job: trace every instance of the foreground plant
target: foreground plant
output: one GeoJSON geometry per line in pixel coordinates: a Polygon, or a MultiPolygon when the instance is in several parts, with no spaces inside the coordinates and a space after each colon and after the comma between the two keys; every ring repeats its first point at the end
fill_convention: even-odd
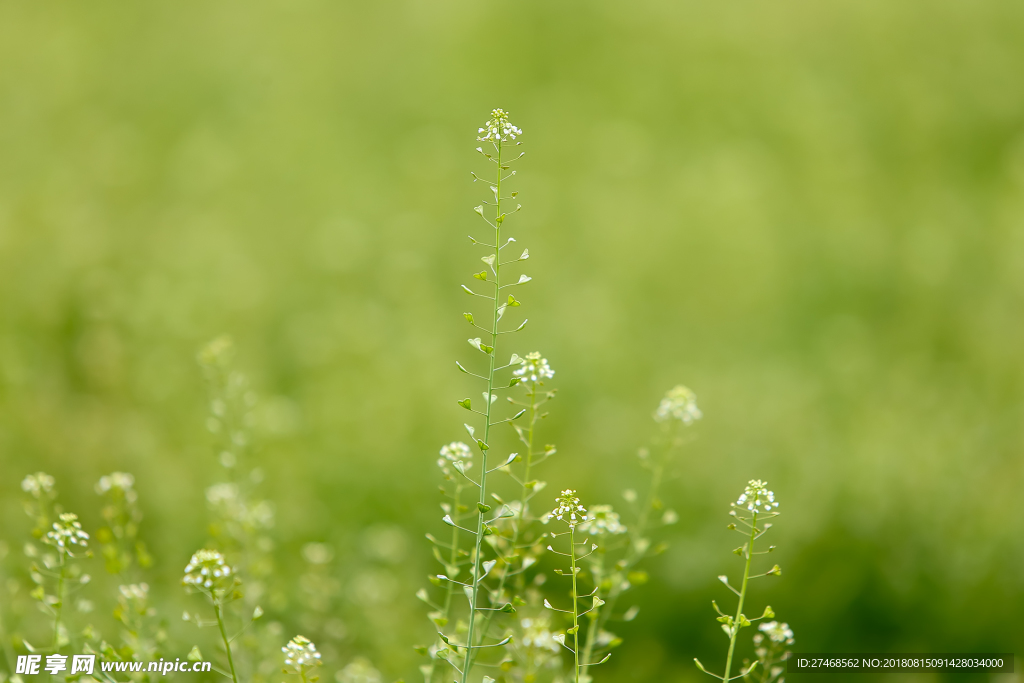
{"type": "MultiPolygon", "coordinates": [[[[575,541],[577,526],[588,521],[587,512],[573,490],[564,490],[556,500],[558,504],[548,517],[566,522],[569,531],[549,534],[553,537],[569,535],[568,553],[559,552],[549,545],[549,551],[569,558],[571,587],[572,610],[564,610],[555,607],[545,599],[544,604],[547,609],[571,615],[573,625],[564,633],[555,635],[554,640],[572,652],[574,660],[573,679],[576,683],[581,683],[581,668],[579,642],[580,618],[597,609],[605,603],[596,595],[597,588],[582,596],[579,591],[578,579],[581,567],[577,564],[598,549],[597,544],[591,544],[587,538],[580,542],[575,541]],[[592,605],[588,610],[581,612],[579,603],[582,598],[592,598],[592,605]],[[566,643],[566,636],[572,636],[572,647],[566,643]]],[[[564,575],[563,570],[555,570],[557,574],[564,575]]],[[[607,661],[609,654],[600,663],[607,661]]]]}
{"type": "Polygon", "coordinates": [[[718,620],[729,639],[729,643],[723,676],[714,674],[706,670],[699,660],[694,660],[700,670],[724,681],[749,676],[760,662],[756,660],[737,676],[731,676],[737,637],[741,629],[750,626],[756,621],[773,618],[775,613],[768,605],[760,617],[749,619],[743,612],[749,581],[768,576],[781,576],[781,570],[778,564],[762,574],[750,575],[753,556],[771,553],[776,546],[769,546],[766,550],[754,551],[755,544],[772,526],[769,520],[779,515],[777,502],[774,493],[767,488],[767,483],[759,480],[751,480],[735,503],[731,504],[730,515],[736,520],[727,527],[741,534],[747,539],[743,545],[733,551],[744,560],[744,569],[739,589],[732,586],[725,575],[718,576],[719,580],[739,598],[734,616],[723,613],[713,600],[712,605],[719,615],[718,620]]]}
{"type": "Polygon", "coordinates": [[[297,635],[288,642],[282,649],[285,658],[282,673],[297,675],[303,683],[315,683],[319,680],[319,676],[309,675],[322,665],[321,656],[313,643],[303,636],[297,635]]]}
{"type": "Polygon", "coordinates": [[[784,665],[791,655],[789,648],[795,642],[793,632],[787,623],[780,623],[774,620],[759,625],[759,632],[753,636],[753,642],[755,646],[756,668],[750,666],[749,661],[744,662],[748,665],[748,673],[744,676],[744,680],[753,683],[784,683],[784,665]]]}
{"type": "MultiPolygon", "coordinates": [[[[83,529],[76,514],[62,511],[55,501],[57,496],[54,477],[41,472],[25,477],[20,486],[27,495],[24,509],[35,521],[37,526],[33,533],[44,545],[43,550],[30,543],[24,548],[31,561],[30,576],[35,586],[29,595],[39,603],[40,609],[51,617],[51,642],[47,647],[33,648],[27,641],[22,642],[31,652],[46,651],[56,653],[71,641],[66,623],[67,605],[71,595],[90,582],[91,578],[84,570],[79,560],[92,556],[89,546],[90,536],[83,529]]],[[[89,603],[79,603],[88,610],[89,603]]]]}
{"type": "MultiPolygon", "coordinates": [[[[469,344],[485,356],[485,370],[473,373],[459,362],[457,368],[481,382],[483,405],[477,409],[470,398],[459,400],[459,405],[477,416],[480,427],[465,426],[479,454],[480,464],[478,480],[466,473],[470,462],[463,452],[450,463],[476,492],[476,510],[469,513],[471,527],[460,526],[463,516],[460,488],[454,492],[453,505],[443,520],[457,532],[461,530],[472,537],[472,545],[468,553],[468,583],[447,575],[438,575],[437,581],[449,584],[445,602],[435,622],[441,628],[447,623],[451,597],[457,585],[463,588],[469,603],[465,636],[439,634],[442,645],[435,649],[436,657],[450,663],[467,683],[478,649],[502,646],[511,640],[506,638],[487,644],[487,634],[480,624],[482,613],[495,610],[514,611],[511,604],[499,608],[486,606],[481,584],[498,560],[484,560],[485,537],[495,533],[495,523],[515,515],[506,504],[497,511],[492,510],[488,475],[511,464],[519,456],[514,452],[491,467],[492,432],[495,426],[519,418],[525,410],[503,419],[496,419],[494,407],[498,390],[516,386],[522,378],[511,374],[507,380],[499,380],[500,373],[518,367],[523,361],[514,353],[507,364],[497,365],[500,335],[521,330],[526,324],[525,319],[515,327],[501,329],[500,323],[509,310],[520,306],[520,301],[507,290],[530,281],[530,277],[522,273],[516,281],[504,282],[502,269],[529,258],[527,249],[517,257],[502,259],[504,250],[516,241],[510,237],[503,243],[502,229],[507,217],[521,209],[519,205],[512,211],[503,211],[503,203],[514,200],[518,193],[504,194],[503,184],[516,173],[509,166],[522,155],[509,159],[509,148],[514,147],[522,131],[511,123],[504,110],[494,109],[488,122],[478,131],[478,139],[494,153],[478,146],[477,151],[495,166],[491,180],[473,174],[475,179],[489,186],[490,198],[474,209],[491,230],[486,238],[469,237],[474,244],[484,247],[488,252],[481,259],[486,268],[472,276],[481,283],[482,293],[463,285],[465,293],[488,301],[484,325],[479,324],[473,312],[464,313],[465,321],[485,335],[469,339],[469,344]]],[[[455,575],[459,566],[458,533],[454,533],[447,563],[455,575]]],[[[433,676],[433,666],[426,675],[433,676]]]]}
{"type": "MultiPolygon", "coordinates": [[[[225,652],[231,678],[234,683],[239,683],[232,652],[231,641],[227,633],[225,607],[243,597],[239,589],[241,582],[232,567],[228,565],[224,557],[218,550],[203,549],[195,552],[184,570],[183,584],[188,590],[202,594],[212,606],[215,617],[214,621],[205,620],[198,614],[185,613],[184,617],[186,621],[192,621],[201,627],[214,625],[218,627],[225,652]]],[[[257,619],[261,613],[253,616],[257,619]]]]}

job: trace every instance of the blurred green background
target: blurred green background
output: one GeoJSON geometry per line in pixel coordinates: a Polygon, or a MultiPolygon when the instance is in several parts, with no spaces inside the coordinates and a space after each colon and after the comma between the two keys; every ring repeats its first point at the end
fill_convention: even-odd
{"type": "Polygon", "coordinates": [[[773,530],[784,577],[756,589],[795,630],[799,651],[1024,651],[1024,539],[1020,518],[1024,496],[1024,5],[1010,0],[717,3],[688,1],[252,0],[63,3],[2,1],[0,7],[0,521],[11,550],[6,571],[23,574],[20,479],[38,469],[56,475],[63,502],[91,527],[99,523],[93,482],[112,469],[135,473],[166,614],[181,612],[180,569],[206,538],[204,488],[219,477],[204,420],[208,402],[194,353],[206,340],[229,332],[260,399],[262,493],[276,503],[277,562],[286,577],[309,540],[333,544],[348,628],[330,666],[364,653],[391,679],[417,680],[412,644],[429,641],[431,628],[413,594],[432,567],[424,532],[438,530],[436,450],[462,434],[458,399],[471,389],[452,361],[470,356],[459,285],[480,265],[467,239],[481,194],[468,172],[482,169],[474,135],[492,107],[503,106],[526,132],[518,188],[524,208],[511,233],[532,255],[522,296],[530,325],[507,350],[541,350],[555,369],[559,393],[544,438],[560,448],[545,477],[554,488],[577,487],[588,501],[618,501],[622,487],[643,483],[634,454],[652,432],[651,413],[665,389],[682,382],[696,390],[705,416],[664,499],[682,514],[648,583],[632,595],[642,608],[603,681],[700,681],[691,659],[721,660],[724,644],[708,602],[725,595],[714,576],[737,570],[725,513],[747,478],[767,478],[786,512],[773,530]]]}

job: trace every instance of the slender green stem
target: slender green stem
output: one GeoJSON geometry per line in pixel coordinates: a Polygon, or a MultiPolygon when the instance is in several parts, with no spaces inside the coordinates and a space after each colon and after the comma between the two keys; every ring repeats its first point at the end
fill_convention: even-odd
{"type": "Polygon", "coordinates": [[[64,602],[64,590],[66,574],[65,573],[66,565],[65,552],[61,549],[58,553],[60,561],[57,587],[56,592],[57,601],[55,606],[54,619],[53,646],[56,653],[60,648],[60,642],[59,638],[63,604],[64,602]]]}
{"type": "Polygon", "coordinates": [[[744,572],[740,590],[737,612],[732,627],[728,652],[723,680],[728,683],[730,675],[736,640],[740,627],[740,623],[749,576],[753,552],[753,546],[756,535],[757,512],[755,509],[751,523],[751,534],[745,550],[746,558],[744,572]]]}
{"type": "Polygon", "coordinates": [[[575,683],[579,683],[580,679],[579,643],[578,602],[577,579],[577,572],[574,535],[574,526],[570,526],[570,551],[572,578],[573,620],[573,629],[575,668],[575,683]]]}
{"type": "Polygon", "coordinates": [[[220,605],[218,601],[214,597],[213,605],[220,632],[225,648],[233,683],[238,683],[238,679],[233,661],[230,641],[227,635],[220,605]]]}
{"type": "MultiPolygon", "coordinates": [[[[529,490],[528,485],[534,453],[534,436],[537,411],[536,394],[536,385],[533,385],[529,393],[530,401],[530,421],[526,439],[527,453],[525,464],[519,510],[519,521],[513,525],[513,535],[510,548],[510,553],[514,554],[518,545],[522,533],[522,529],[526,522],[527,509],[529,498],[529,490]]],[[[507,566],[501,575],[495,594],[500,596],[504,590],[509,570],[511,566],[510,558],[507,558],[507,566]]],[[[483,637],[487,634],[495,612],[490,610],[485,618],[480,632],[483,637]]]]}
{"type": "MultiPolygon", "coordinates": [[[[596,637],[601,627],[607,621],[607,617],[602,618],[603,614],[610,614],[610,608],[614,606],[614,599],[610,595],[605,606],[599,607],[595,607],[593,611],[594,616],[590,620],[584,650],[582,670],[582,674],[586,675],[593,658],[593,651],[596,641],[596,637]],[[609,611],[602,614],[601,609],[606,606],[609,607],[609,611]]],[[[603,557],[596,566],[592,566],[591,571],[593,575],[593,583],[599,587],[603,579],[604,574],[603,557]]],[[[615,592],[616,598],[619,592],[615,592]]]]}
{"type": "MultiPolygon", "coordinates": [[[[502,145],[500,139],[497,143],[497,163],[495,233],[493,271],[495,276],[489,365],[487,379],[487,387],[483,444],[489,447],[489,436],[493,403],[491,399],[494,387],[495,361],[497,353],[500,283],[500,233],[502,169],[501,165],[502,145]]],[[[481,469],[479,509],[475,547],[473,557],[474,569],[465,657],[462,673],[462,683],[467,683],[472,663],[476,617],[479,596],[482,543],[485,533],[484,511],[486,507],[487,449],[481,449],[481,469]]]]}

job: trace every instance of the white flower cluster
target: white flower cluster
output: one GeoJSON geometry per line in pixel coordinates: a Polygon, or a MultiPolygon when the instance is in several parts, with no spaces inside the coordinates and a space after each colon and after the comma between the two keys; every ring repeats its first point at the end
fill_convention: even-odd
{"type": "Polygon", "coordinates": [[[789,645],[794,644],[794,634],[787,623],[780,623],[776,621],[772,621],[759,624],[759,630],[768,636],[774,642],[789,645]]]}
{"type": "Polygon", "coordinates": [[[183,584],[194,586],[202,590],[209,591],[215,588],[219,584],[232,576],[233,571],[231,567],[227,565],[224,557],[218,550],[202,549],[195,553],[184,570],[183,584]]]}
{"type": "Polygon", "coordinates": [[[522,632],[522,644],[528,648],[533,648],[537,650],[545,650],[555,654],[560,653],[560,646],[554,639],[547,620],[539,618],[537,619],[525,618],[521,620],[522,632]]]}
{"type": "Polygon", "coordinates": [[[767,483],[760,480],[751,480],[745,489],[744,493],[740,495],[733,507],[744,508],[751,512],[771,512],[779,507],[779,503],[775,501],[775,494],[771,491],[767,489],[767,483]]]}
{"type": "Polygon", "coordinates": [[[472,449],[466,443],[459,441],[454,441],[445,445],[440,449],[439,453],[441,457],[438,462],[439,466],[442,466],[444,462],[453,462],[460,461],[464,462],[466,467],[470,466],[468,462],[472,459],[472,449]]]}
{"type": "Polygon", "coordinates": [[[513,372],[514,375],[535,382],[553,378],[555,372],[550,367],[546,358],[543,358],[539,352],[532,352],[525,357],[525,360],[518,369],[513,372]]]}
{"type": "Polygon", "coordinates": [[[522,130],[510,123],[508,115],[505,111],[499,108],[492,110],[491,117],[482,128],[478,130],[478,141],[485,142],[498,142],[509,139],[513,140],[522,135],[522,130]]]}
{"type": "Polygon", "coordinates": [[[102,495],[114,489],[119,489],[126,493],[132,490],[134,485],[134,477],[129,473],[115,472],[108,475],[102,476],[95,487],[96,493],[102,495]]]}
{"type": "Polygon", "coordinates": [[[654,416],[656,421],[663,422],[673,419],[681,422],[685,425],[691,424],[695,421],[701,419],[703,415],[697,405],[695,392],[682,385],[678,385],[666,393],[659,405],[654,416]]]}
{"type": "Polygon", "coordinates": [[[245,500],[241,494],[237,485],[232,483],[218,483],[207,488],[206,493],[207,501],[213,509],[226,519],[257,528],[271,528],[274,524],[274,509],[269,501],[256,501],[254,505],[245,500]]]}
{"type": "Polygon", "coordinates": [[[46,533],[46,542],[62,550],[69,550],[69,546],[79,546],[83,548],[88,546],[89,535],[83,531],[76,514],[72,513],[64,513],[59,516],[59,521],[52,524],[52,529],[46,533]]]}
{"type": "Polygon", "coordinates": [[[21,483],[22,490],[39,500],[45,493],[47,495],[52,493],[55,485],[55,478],[43,472],[39,472],[35,474],[26,476],[21,483]]]}
{"type": "Polygon", "coordinates": [[[549,513],[548,518],[554,518],[562,521],[567,515],[568,519],[563,520],[569,524],[570,528],[574,528],[579,523],[588,521],[587,512],[586,508],[581,505],[579,498],[575,496],[576,490],[566,490],[562,491],[561,495],[556,498],[557,507],[549,513]]]}
{"type": "Polygon", "coordinates": [[[140,584],[119,585],[119,591],[124,598],[142,601],[147,599],[148,595],[149,587],[147,583],[138,583],[140,584]]]}
{"type": "Polygon", "coordinates": [[[621,534],[626,533],[627,529],[620,521],[618,513],[614,512],[612,506],[608,505],[596,505],[591,508],[586,520],[580,527],[581,532],[592,535],[609,534],[621,534]]]}
{"type": "Polygon", "coordinates": [[[320,654],[313,643],[303,636],[297,635],[288,642],[288,644],[281,649],[285,656],[285,665],[292,668],[296,674],[300,674],[309,669],[322,665],[320,654]]]}
{"type": "Polygon", "coordinates": [[[441,456],[437,461],[438,466],[446,476],[451,476],[451,471],[449,468],[450,463],[461,462],[463,471],[471,468],[472,464],[472,449],[465,442],[454,441],[441,447],[439,454],[441,456]]]}

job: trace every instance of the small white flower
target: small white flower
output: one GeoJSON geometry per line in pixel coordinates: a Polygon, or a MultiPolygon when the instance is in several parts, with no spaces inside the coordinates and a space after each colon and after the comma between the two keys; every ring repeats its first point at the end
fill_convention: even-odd
{"type": "Polygon", "coordinates": [[[667,392],[656,410],[654,417],[656,421],[663,422],[674,419],[688,425],[702,418],[702,413],[696,404],[696,396],[693,391],[682,385],[678,385],[667,392]]]}
{"type": "Polygon", "coordinates": [[[55,484],[55,478],[43,472],[36,472],[38,473],[26,476],[21,483],[22,490],[37,499],[41,498],[44,494],[48,495],[53,493],[55,484]]]}
{"type": "Polygon", "coordinates": [[[577,524],[588,521],[587,512],[586,508],[581,505],[579,498],[575,496],[576,490],[564,490],[556,500],[558,504],[555,509],[548,514],[548,519],[553,518],[566,521],[571,528],[575,528],[577,524]]]}
{"type": "Polygon", "coordinates": [[[555,654],[560,653],[560,648],[558,644],[554,639],[552,631],[550,630],[549,623],[546,618],[526,618],[521,620],[522,632],[522,644],[526,647],[549,652],[555,654]]]}
{"type": "Polygon", "coordinates": [[[744,491],[732,505],[735,508],[745,508],[748,512],[770,513],[778,509],[779,504],[775,499],[775,494],[771,491],[767,489],[767,483],[760,480],[750,480],[744,491]]]}
{"type": "Polygon", "coordinates": [[[313,643],[303,636],[297,635],[289,641],[287,645],[281,648],[285,658],[285,665],[291,669],[294,674],[302,675],[308,670],[322,665],[320,654],[313,643]]]}
{"type": "Polygon", "coordinates": [[[777,643],[784,643],[791,646],[794,642],[794,634],[787,623],[780,623],[776,621],[770,621],[759,625],[759,630],[765,634],[773,641],[777,643]]]}
{"type": "Polygon", "coordinates": [[[102,476],[95,487],[96,492],[101,495],[108,492],[113,489],[119,489],[124,492],[131,491],[134,485],[134,477],[129,473],[115,472],[108,475],[102,476]]]}
{"type": "Polygon", "coordinates": [[[525,361],[512,373],[516,376],[521,377],[532,382],[540,382],[546,379],[553,378],[555,371],[551,369],[546,358],[543,358],[539,352],[532,352],[525,357],[525,361]]]}
{"type": "Polygon", "coordinates": [[[469,470],[472,466],[472,449],[466,443],[458,441],[454,441],[441,447],[439,454],[441,457],[437,459],[437,464],[447,478],[451,476],[450,464],[459,463],[462,470],[469,470]]]}
{"type": "Polygon", "coordinates": [[[607,534],[621,534],[626,533],[627,529],[620,521],[618,513],[614,512],[612,506],[608,505],[594,505],[590,510],[586,521],[579,526],[582,533],[594,535],[607,534]]]}
{"type": "Polygon", "coordinates": [[[478,129],[478,140],[484,142],[492,142],[511,141],[522,135],[522,130],[511,124],[507,113],[500,108],[492,110],[490,119],[486,122],[482,128],[478,129]]]}
{"type": "Polygon", "coordinates": [[[52,529],[48,531],[44,540],[47,544],[56,546],[62,552],[69,552],[72,546],[87,547],[89,536],[82,528],[77,516],[72,513],[64,513],[59,516],[59,521],[52,524],[52,529]]]}
{"type": "Polygon", "coordinates": [[[142,601],[147,599],[149,587],[146,583],[123,585],[119,586],[119,591],[124,598],[142,601]]]}
{"type": "Polygon", "coordinates": [[[184,570],[185,574],[182,581],[187,586],[192,586],[206,592],[229,585],[228,580],[233,576],[233,570],[226,562],[224,556],[217,550],[203,549],[196,552],[184,570]]]}

